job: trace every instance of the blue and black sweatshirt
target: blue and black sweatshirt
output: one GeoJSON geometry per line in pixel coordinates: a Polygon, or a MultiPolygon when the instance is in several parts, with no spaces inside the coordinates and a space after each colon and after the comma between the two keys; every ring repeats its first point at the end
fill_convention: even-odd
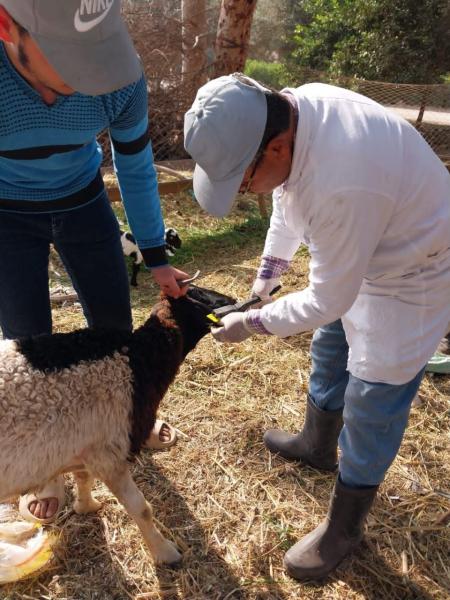
{"type": "Polygon", "coordinates": [[[164,228],[149,132],[147,93],[145,78],[112,93],[94,97],[76,93],[69,96],[59,96],[53,105],[46,105],[37,91],[26,82],[11,64],[2,43],[0,43],[0,211],[38,213],[73,210],[95,200],[105,190],[100,171],[102,152],[96,136],[105,129],[109,129],[114,165],[128,221],[148,268],[167,263],[164,240],[164,228]]]}

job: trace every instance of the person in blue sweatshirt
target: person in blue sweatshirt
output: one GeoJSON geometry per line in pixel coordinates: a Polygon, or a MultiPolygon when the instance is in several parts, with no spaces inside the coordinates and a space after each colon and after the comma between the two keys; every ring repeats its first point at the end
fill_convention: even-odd
{"type": "MultiPolygon", "coordinates": [[[[132,325],[128,278],[120,241],[119,227],[107,197],[100,171],[102,152],[96,138],[104,129],[109,131],[115,168],[128,221],[144,259],[145,264],[162,290],[175,298],[184,293],[177,281],[189,276],[168,264],[165,250],[164,227],[149,133],[147,88],[141,64],[120,13],[120,0],[97,2],[80,0],[0,0],[0,326],[5,339],[52,333],[52,323],[48,279],[49,250],[52,243],[61,258],[77,292],[89,327],[131,329],[132,325]]],[[[22,516],[47,522],[55,517],[64,502],[64,482],[59,477],[35,495],[29,494],[21,499],[20,507],[22,516]]],[[[172,441],[173,429],[164,422],[155,445],[172,441]]]]}

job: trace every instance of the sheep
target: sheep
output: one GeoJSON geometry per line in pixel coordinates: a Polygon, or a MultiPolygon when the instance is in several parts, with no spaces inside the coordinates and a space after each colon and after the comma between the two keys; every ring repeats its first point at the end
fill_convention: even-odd
{"type": "Polygon", "coordinates": [[[165,228],[165,236],[166,252],[170,257],[174,256],[177,249],[181,248],[182,242],[180,238],[176,229],[174,228],[165,228]]]}
{"type": "Polygon", "coordinates": [[[154,525],[151,507],[132,479],[127,461],[139,452],[153,427],[159,404],[187,354],[209,330],[208,314],[214,309],[235,302],[231,297],[191,285],[186,295],[178,299],[161,296],[144,325],[134,331],[81,329],[74,332],[0,341],[0,405],[2,413],[0,421],[0,502],[40,487],[60,473],[73,472],[77,486],[77,495],[74,505],[75,512],[81,514],[98,510],[100,504],[90,495],[94,478],[102,480],[136,522],[156,563],[176,564],[182,558],[175,545],[164,537],[154,525]]]}
{"type": "MultiPolygon", "coordinates": [[[[143,261],[143,257],[136,242],[135,237],[129,232],[120,230],[120,236],[123,252],[125,256],[130,256],[133,258],[132,271],[132,275],[130,281],[130,285],[137,286],[137,275],[140,269],[141,264],[143,261]]],[[[165,228],[165,238],[166,252],[168,256],[174,256],[176,250],[181,247],[182,243],[177,231],[173,228],[165,228]]]]}

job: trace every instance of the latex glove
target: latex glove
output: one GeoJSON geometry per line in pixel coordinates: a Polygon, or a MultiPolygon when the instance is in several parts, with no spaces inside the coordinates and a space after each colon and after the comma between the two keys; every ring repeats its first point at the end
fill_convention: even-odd
{"type": "Polygon", "coordinates": [[[213,336],[217,341],[221,342],[236,343],[241,342],[249,337],[253,334],[253,331],[247,328],[245,321],[246,316],[245,313],[239,312],[234,312],[224,316],[221,320],[222,326],[212,328],[211,332],[213,336]]]}
{"type": "Polygon", "coordinates": [[[261,260],[256,279],[253,284],[252,293],[253,296],[259,296],[263,302],[253,305],[253,308],[260,308],[267,303],[272,302],[273,299],[270,295],[274,288],[280,284],[280,276],[290,267],[290,261],[279,258],[269,255],[262,255],[261,260]]]}
{"type": "Polygon", "coordinates": [[[252,305],[252,308],[260,308],[265,305],[273,301],[275,299],[269,295],[274,288],[280,284],[280,278],[272,278],[268,279],[256,278],[253,284],[252,291],[252,296],[259,296],[262,302],[252,305]]]}
{"type": "Polygon", "coordinates": [[[157,267],[151,269],[152,274],[156,282],[161,289],[161,291],[169,296],[176,298],[180,297],[186,294],[188,287],[187,285],[181,288],[176,280],[181,280],[189,278],[188,274],[168,264],[157,267]]]}

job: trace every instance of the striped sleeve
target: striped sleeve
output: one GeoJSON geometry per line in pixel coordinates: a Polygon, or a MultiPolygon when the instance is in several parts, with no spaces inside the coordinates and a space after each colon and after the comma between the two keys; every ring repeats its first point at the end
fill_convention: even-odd
{"type": "Polygon", "coordinates": [[[147,96],[145,79],[143,78],[134,86],[132,94],[125,107],[110,126],[110,135],[114,165],[128,222],[140,249],[147,267],[153,267],[160,266],[168,262],[165,250],[164,235],[164,224],[161,209],[157,179],[149,131],[147,96]]]}

